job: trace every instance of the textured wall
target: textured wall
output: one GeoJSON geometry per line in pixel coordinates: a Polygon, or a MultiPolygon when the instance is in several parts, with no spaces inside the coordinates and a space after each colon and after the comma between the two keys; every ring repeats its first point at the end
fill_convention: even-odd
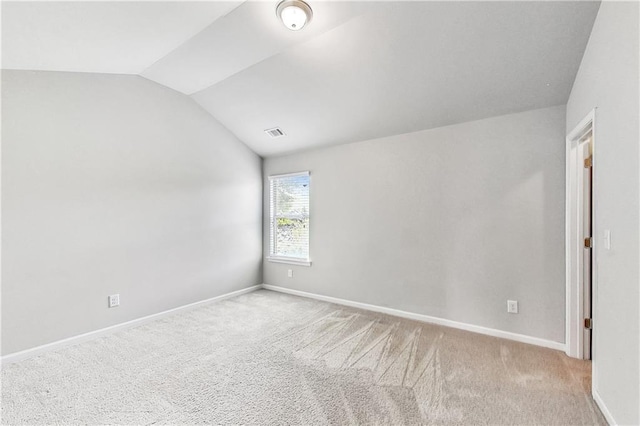
{"type": "Polygon", "coordinates": [[[2,71],[2,351],[7,354],[261,283],[261,160],[189,98],[140,77],[130,76],[47,72],[2,71]],[[120,292],[121,307],[107,309],[107,295],[120,292]]]}
{"type": "MultiPolygon", "coordinates": [[[[310,268],[264,262],[265,283],[508,331],[559,342],[564,342],[565,300],[564,239],[565,153],[565,107],[558,106],[386,138],[279,157],[267,158],[264,163],[264,183],[269,174],[311,170],[310,268]],[[521,313],[515,315],[506,313],[506,299],[518,299],[521,313]],[[287,278],[287,269],[294,269],[294,278],[287,278]]],[[[265,215],[265,244],[268,240],[268,219],[265,215]]],[[[268,206],[267,192],[263,203],[268,206]]]]}
{"type": "Polygon", "coordinates": [[[597,285],[594,315],[594,345],[593,356],[595,364],[594,388],[618,424],[640,424],[640,261],[639,149],[640,143],[639,76],[639,3],[604,1],[601,6],[567,105],[567,131],[571,131],[595,106],[594,183],[596,192],[595,207],[595,251],[597,262],[597,285]],[[605,250],[601,242],[605,228],[611,230],[611,250],[605,250]]]}

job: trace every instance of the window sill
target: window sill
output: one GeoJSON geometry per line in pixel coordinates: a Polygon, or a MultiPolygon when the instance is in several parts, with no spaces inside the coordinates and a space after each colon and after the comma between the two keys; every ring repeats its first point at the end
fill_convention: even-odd
{"type": "Polygon", "coordinates": [[[269,262],[289,264],[301,266],[311,266],[311,262],[310,260],[282,257],[270,256],[266,258],[269,262]]]}

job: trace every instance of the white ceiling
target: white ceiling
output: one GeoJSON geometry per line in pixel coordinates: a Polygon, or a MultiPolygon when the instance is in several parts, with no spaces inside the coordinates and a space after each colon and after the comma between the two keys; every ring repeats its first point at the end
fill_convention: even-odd
{"type": "Polygon", "coordinates": [[[198,33],[213,21],[226,14],[242,3],[242,1],[220,2],[109,2],[81,1],[57,2],[2,1],[2,69],[20,69],[133,74],[139,73],[198,33]]]}
{"type": "Polygon", "coordinates": [[[356,2],[322,2],[314,3],[314,12],[313,23],[300,32],[293,32],[286,29],[275,16],[275,3],[270,1],[262,2],[245,2],[231,13],[217,21],[143,72],[143,76],[187,94],[191,94],[206,88],[291,47],[316,37],[367,10],[367,4],[356,2]]]}
{"type": "Polygon", "coordinates": [[[596,2],[515,1],[511,2],[335,2],[309,0],[315,14],[312,23],[302,31],[290,32],[275,19],[275,2],[125,2],[3,3],[3,68],[126,73],[139,74],[189,95],[257,153],[266,156],[327,145],[352,142],[566,103],[568,96],[600,3],[596,2]],[[288,136],[271,140],[262,130],[281,126],[288,136]]]}

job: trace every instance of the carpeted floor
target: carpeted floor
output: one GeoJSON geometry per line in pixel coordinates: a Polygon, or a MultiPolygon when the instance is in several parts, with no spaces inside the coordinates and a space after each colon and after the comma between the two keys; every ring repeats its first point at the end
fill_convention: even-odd
{"type": "Polygon", "coordinates": [[[2,424],[368,424],[564,424],[606,424],[590,396],[590,363],[569,358],[560,352],[434,325],[430,325],[278,293],[261,290],[10,365],[2,368],[2,424]]]}

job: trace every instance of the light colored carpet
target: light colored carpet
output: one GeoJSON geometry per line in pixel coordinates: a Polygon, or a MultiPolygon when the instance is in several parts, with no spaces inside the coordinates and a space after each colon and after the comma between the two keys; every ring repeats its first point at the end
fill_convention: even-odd
{"type": "Polygon", "coordinates": [[[590,396],[590,363],[574,360],[557,351],[282,294],[261,290],[3,367],[2,374],[2,424],[330,424],[572,424],[605,424],[590,396]]]}

